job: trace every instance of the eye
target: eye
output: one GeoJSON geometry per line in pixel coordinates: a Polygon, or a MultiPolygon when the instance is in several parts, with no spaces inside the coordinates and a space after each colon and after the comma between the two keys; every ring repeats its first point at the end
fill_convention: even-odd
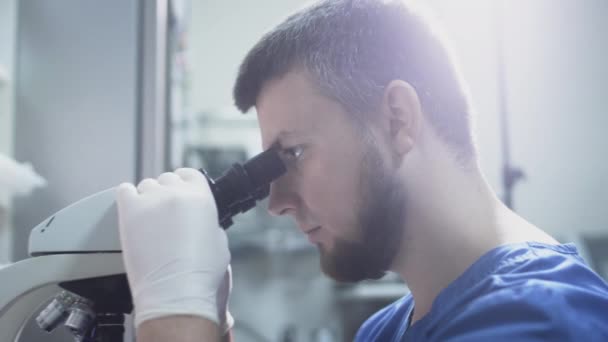
{"type": "Polygon", "coordinates": [[[301,155],[303,151],[303,147],[301,146],[293,146],[295,147],[283,148],[281,152],[286,159],[290,161],[294,161],[298,159],[301,155]]]}

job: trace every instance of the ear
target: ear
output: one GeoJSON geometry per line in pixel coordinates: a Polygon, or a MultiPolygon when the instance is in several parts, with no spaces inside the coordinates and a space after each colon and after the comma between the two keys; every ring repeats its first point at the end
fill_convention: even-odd
{"type": "Polygon", "coordinates": [[[407,82],[400,80],[393,80],[386,86],[383,97],[382,110],[384,115],[383,126],[394,156],[400,161],[414,146],[419,135],[420,125],[422,121],[422,114],[421,105],[416,90],[407,82]]]}

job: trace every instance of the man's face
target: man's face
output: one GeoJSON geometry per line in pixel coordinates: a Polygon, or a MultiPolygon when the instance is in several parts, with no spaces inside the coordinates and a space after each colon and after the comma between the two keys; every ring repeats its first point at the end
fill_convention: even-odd
{"type": "Polygon", "coordinates": [[[287,166],[287,173],[272,184],[269,202],[269,211],[276,215],[289,215],[293,217],[300,229],[320,249],[322,270],[335,279],[342,281],[356,281],[368,278],[380,278],[389,267],[397,251],[401,238],[404,204],[403,192],[392,171],[385,165],[381,150],[371,142],[372,133],[357,128],[348,113],[336,102],[322,95],[304,72],[290,72],[282,78],[269,82],[256,100],[264,150],[276,144],[287,166]]]}

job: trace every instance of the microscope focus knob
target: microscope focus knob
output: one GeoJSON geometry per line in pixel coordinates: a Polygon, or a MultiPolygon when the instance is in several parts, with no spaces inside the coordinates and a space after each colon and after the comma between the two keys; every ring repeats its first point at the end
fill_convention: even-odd
{"type": "Polygon", "coordinates": [[[87,334],[95,320],[96,316],[92,308],[90,302],[82,299],[75,302],[70,309],[70,313],[64,324],[71,332],[77,340],[83,338],[87,334]]]}
{"type": "Polygon", "coordinates": [[[57,326],[63,322],[68,314],[69,307],[71,307],[75,300],[68,292],[62,291],[45,307],[36,318],[36,322],[40,328],[47,332],[52,332],[57,326]]]}

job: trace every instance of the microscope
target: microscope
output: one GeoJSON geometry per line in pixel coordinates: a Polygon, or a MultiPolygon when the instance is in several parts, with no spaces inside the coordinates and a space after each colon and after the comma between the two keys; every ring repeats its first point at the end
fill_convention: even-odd
{"type": "MultiPolygon", "coordinates": [[[[132,312],[133,306],[121,253],[118,225],[118,215],[115,200],[115,189],[111,188],[85,198],[59,211],[32,229],[29,239],[29,253],[31,257],[0,269],[0,342],[20,341],[25,324],[34,318],[41,329],[50,332],[62,325],[66,327],[77,342],[123,342],[125,314],[132,312]]],[[[233,216],[253,208],[257,202],[268,196],[270,183],[287,172],[276,148],[271,148],[242,164],[235,164],[221,176],[214,180],[203,170],[213,193],[217,206],[220,226],[225,229],[231,226],[233,216]]]]}

